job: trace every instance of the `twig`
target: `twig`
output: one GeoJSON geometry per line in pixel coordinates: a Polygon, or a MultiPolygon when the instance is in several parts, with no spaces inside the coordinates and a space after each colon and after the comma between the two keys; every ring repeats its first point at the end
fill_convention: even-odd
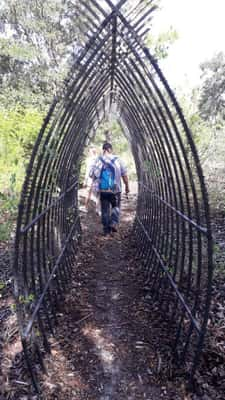
{"type": "Polygon", "coordinates": [[[30,385],[26,382],[15,380],[14,382],[17,384],[27,386],[28,386],[30,385]]]}
{"type": "Polygon", "coordinates": [[[162,360],[162,359],[159,353],[158,354],[158,363],[157,370],[157,374],[159,374],[161,370],[162,360]]]}
{"type": "Polygon", "coordinates": [[[75,322],[77,324],[78,324],[89,318],[93,313],[92,312],[90,313],[81,319],[75,322]]]}

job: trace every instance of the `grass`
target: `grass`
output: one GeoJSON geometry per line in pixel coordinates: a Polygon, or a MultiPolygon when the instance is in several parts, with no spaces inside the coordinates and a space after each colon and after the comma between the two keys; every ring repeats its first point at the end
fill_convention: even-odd
{"type": "Polygon", "coordinates": [[[0,223],[0,241],[7,241],[10,239],[10,235],[13,229],[13,225],[15,224],[17,212],[18,198],[18,194],[14,192],[12,192],[9,194],[5,194],[1,192],[0,193],[0,208],[1,212],[0,223]]]}

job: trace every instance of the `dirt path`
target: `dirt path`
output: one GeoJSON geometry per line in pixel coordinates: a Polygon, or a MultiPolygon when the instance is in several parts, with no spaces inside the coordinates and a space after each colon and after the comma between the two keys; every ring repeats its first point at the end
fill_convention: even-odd
{"type": "Polygon", "coordinates": [[[163,355],[160,351],[160,329],[149,323],[151,317],[149,307],[144,300],[142,288],[143,282],[140,272],[140,266],[135,258],[135,248],[130,241],[130,229],[132,225],[132,215],[134,211],[134,203],[131,198],[123,208],[123,216],[120,231],[112,237],[102,237],[99,219],[93,212],[83,216],[83,243],[76,269],[74,273],[71,292],[66,298],[55,339],[52,343],[53,349],[52,356],[47,359],[47,367],[49,374],[42,383],[44,391],[48,394],[46,399],[95,400],[136,400],[140,399],[157,400],[161,398],[175,400],[184,398],[182,387],[173,388],[173,383],[165,380],[163,355]]]}
{"type": "MultiPolygon", "coordinates": [[[[58,313],[58,324],[55,331],[55,336],[51,337],[52,353],[45,356],[47,375],[39,374],[43,394],[39,400],[203,400],[224,400],[225,374],[224,365],[225,353],[223,349],[224,315],[224,282],[220,279],[214,295],[208,339],[203,354],[201,368],[197,375],[198,393],[186,393],[184,375],[172,363],[171,346],[172,338],[156,304],[152,303],[144,290],[144,280],[142,267],[136,255],[136,247],[131,232],[136,198],[131,198],[123,202],[122,219],[119,233],[107,238],[101,237],[101,223],[93,210],[87,214],[81,210],[83,234],[82,245],[71,278],[71,286],[58,313]]],[[[0,346],[1,353],[0,360],[0,400],[38,400],[39,398],[33,391],[24,363],[13,304],[11,281],[11,273],[9,267],[9,250],[3,250],[1,261],[1,274],[4,287],[1,292],[0,319],[1,323],[0,346]]]]}

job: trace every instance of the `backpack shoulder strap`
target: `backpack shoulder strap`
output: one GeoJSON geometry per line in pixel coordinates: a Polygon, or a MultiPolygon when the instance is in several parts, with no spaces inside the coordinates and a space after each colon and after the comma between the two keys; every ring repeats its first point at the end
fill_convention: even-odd
{"type": "Polygon", "coordinates": [[[112,160],[111,158],[111,162],[113,165],[118,158],[116,155],[112,160]]]}
{"type": "Polygon", "coordinates": [[[104,157],[99,156],[99,160],[104,164],[106,163],[104,159],[102,158],[104,157]]]}
{"type": "Polygon", "coordinates": [[[99,158],[99,160],[104,164],[114,164],[115,162],[118,158],[117,156],[116,156],[109,161],[105,161],[101,155],[99,158]]]}
{"type": "Polygon", "coordinates": [[[103,159],[104,158],[100,156],[99,159],[102,163],[103,165],[107,166],[112,169],[113,167],[114,169],[114,164],[116,160],[118,157],[114,157],[114,158],[108,161],[106,161],[103,159]]]}

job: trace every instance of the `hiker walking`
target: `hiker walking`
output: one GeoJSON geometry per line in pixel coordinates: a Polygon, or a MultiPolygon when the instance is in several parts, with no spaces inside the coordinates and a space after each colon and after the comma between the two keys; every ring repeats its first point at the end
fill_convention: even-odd
{"type": "Polygon", "coordinates": [[[100,195],[101,210],[103,229],[103,234],[106,235],[117,231],[117,226],[119,222],[120,214],[121,190],[121,177],[125,185],[125,191],[127,195],[129,192],[129,186],[127,174],[127,171],[123,163],[117,155],[116,157],[113,153],[112,145],[107,142],[103,144],[103,156],[98,157],[90,173],[90,176],[93,180],[98,182],[98,186],[100,195]]]}
{"type": "Polygon", "coordinates": [[[94,202],[97,216],[98,215],[100,215],[99,194],[97,182],[90,177],[90,175],[98,155],[96,148],[92,146],[93,147],[90,147],[88,156],[86,160],[86,169],[83,187],[87,189],[87,191],[85,201],[85,206],[88,211],[90,201],[92,200],[94,202]]]}

